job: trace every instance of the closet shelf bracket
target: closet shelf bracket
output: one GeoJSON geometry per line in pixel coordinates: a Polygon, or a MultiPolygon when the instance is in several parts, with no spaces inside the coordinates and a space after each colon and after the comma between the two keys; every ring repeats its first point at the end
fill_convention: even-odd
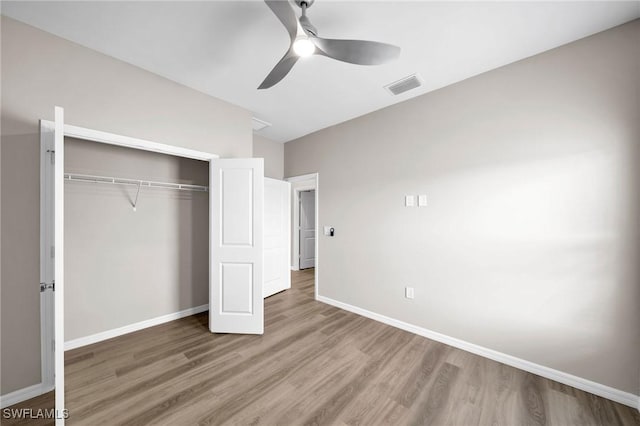
{"type": "Polygon", "coordinates": [[[133,210],[135,213],[136,209],[141,186],[141,182],[139,182],[137,188],[137,190],[134,202],[133,203],[133,210]]]}

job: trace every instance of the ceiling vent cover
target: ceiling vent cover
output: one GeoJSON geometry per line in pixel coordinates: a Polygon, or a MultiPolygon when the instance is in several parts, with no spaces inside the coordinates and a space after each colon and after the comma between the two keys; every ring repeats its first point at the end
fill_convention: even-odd
{"type": "Polygon", "coordinates": [[[407,91],[420,87],[423,84],[417,74],[413,74],[403,78],[388,85],[384,86],[384,88],[394,95],[398,95],[407,91]]]}
{"type": "Polygon", "coordinates": [[[271,123],[252,117],[252,122],[253,130],[255,131],[259,131],[267,127],[271,127],[271,123]]]}

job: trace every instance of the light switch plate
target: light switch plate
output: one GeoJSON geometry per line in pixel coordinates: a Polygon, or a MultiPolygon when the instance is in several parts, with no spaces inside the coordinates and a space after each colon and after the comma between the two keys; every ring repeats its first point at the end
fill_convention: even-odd
{"type": "Polygon", "coordinates": [[[408,299],[414,299],[414,288],[412,287],[405,287],[405,297],[408,299]]]}
{"type": "Polygon", "coordinates": [[[413,195],[406,195],[405,198],[405,206],[407,207],[411,207],[415,206],[415,196],[413,195]]]}
{"type": "Polygon", "coordinates": [[[425,207],[427,204],[427,198],[426,194],[424,194],[418,196],[418,207],[425,207]]]}

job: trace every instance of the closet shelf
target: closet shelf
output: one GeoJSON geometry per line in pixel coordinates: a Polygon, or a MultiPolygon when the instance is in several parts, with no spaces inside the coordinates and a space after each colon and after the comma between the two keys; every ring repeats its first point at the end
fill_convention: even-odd
{"type": "Polygon", "coordinates": [[[78,174],[64,173],[64,180],[73,181],[95,183],[106,184],[131,185],[141,187],[157,188],[172,189],[188,191],[208,192],[208,187],[206,186],[196,185],[153,181],[122,178],[101,176],[78,174]]]}

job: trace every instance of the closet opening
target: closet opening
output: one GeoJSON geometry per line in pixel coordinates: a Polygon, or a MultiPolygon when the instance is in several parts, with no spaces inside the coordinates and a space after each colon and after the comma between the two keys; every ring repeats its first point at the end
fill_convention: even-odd
{"type": "Polygon", "coordinates": [[[65,350],[77,348],[139,329],[143,322],[163,317],[176,318],[208,310],[209,286],[209,165],[206,161],[65,137],[65,215],[64,219],[65,245],[65,350]]]}
{"type": "MultiPolygon", "coordinates": [[[[54,122],[41,120],[41,251],[42,393],[55,389],[56,425],[65,424],[65,347],[78,347],[209,310],[208,331],[215,333],[262,334],[264,330],[263,278],[264,202],[264,160],[253,158],[220,159],[214,154],[64,124],[64,110],[56,106],[54,122]],[[65,309],[65,287],[70,295],[65,309]]],[[[280,206],[280,211],[288,211],[288,203],[280,206]]]]}

